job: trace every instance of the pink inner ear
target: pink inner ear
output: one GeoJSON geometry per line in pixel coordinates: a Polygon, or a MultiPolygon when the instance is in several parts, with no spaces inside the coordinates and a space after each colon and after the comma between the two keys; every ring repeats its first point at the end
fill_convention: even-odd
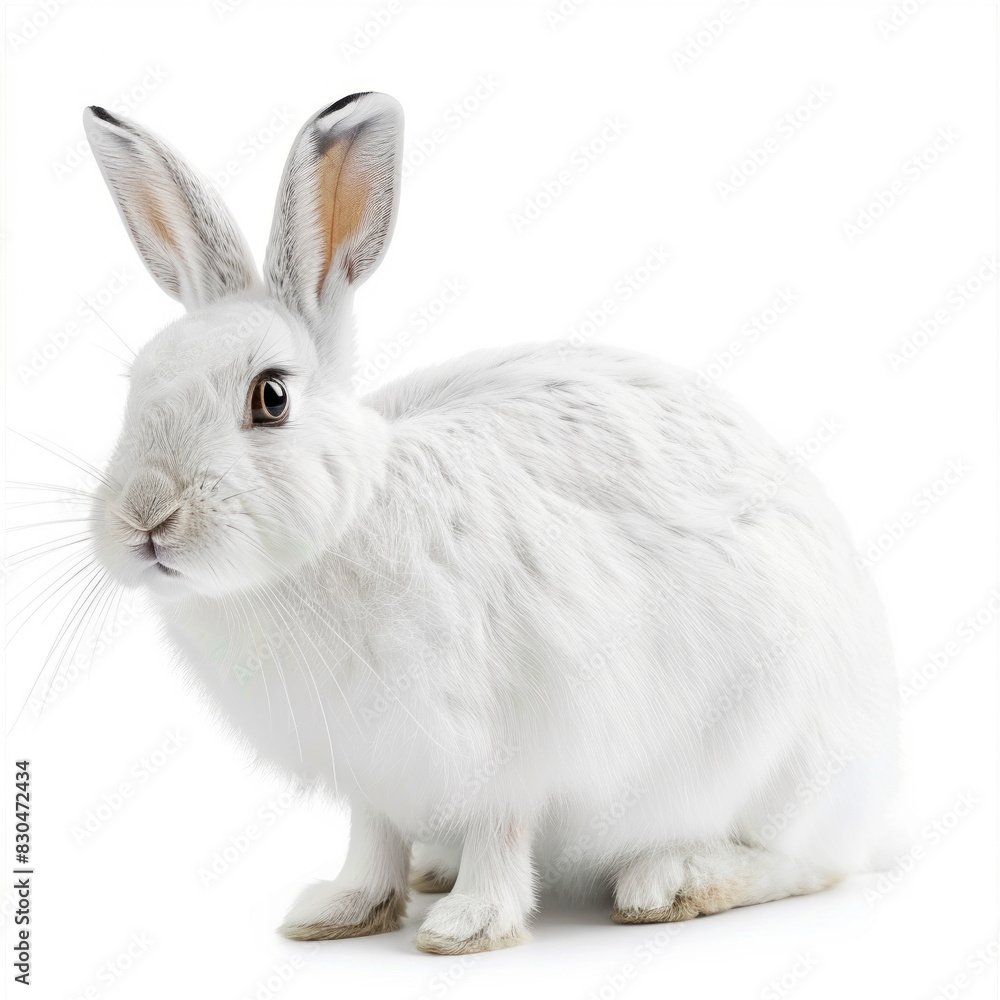
{"type": "MultiPolygon", "coordinates": [[[[317,165],[318,203],[317,208],[323,228],[321,273],[316,292],[317,296],[321,295],[335,252],[359,231],[370,193],[369,179],[360,168],[352,149],[354,141],[352,136],[334,144],[323,154],[317,165]]],[[[348,281],[353,281],[352,265],[348,264],[348,281]]]]}
{"type": "Polygon", "coordinates": [[[163,244],[177,252],[179,251],[179,245],[175,235],[169,224],[167,215],[163,212],[161,204],[153,192],[148,186],[139,184],[137,202],[141,210],[141,216],[149,225],[163,244]]]}

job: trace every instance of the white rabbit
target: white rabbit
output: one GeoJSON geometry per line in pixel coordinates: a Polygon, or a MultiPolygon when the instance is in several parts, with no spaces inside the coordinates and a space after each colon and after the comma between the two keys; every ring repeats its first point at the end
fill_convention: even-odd
{"type": "Polygon", "coordinates": [[[432,905],[416,937],[419,949],[452,955],[521,942],[542,886],[611,896],[615,922],[665,922],[818,890],[869,864],[897,777],[897,689],[882,610],[837,514],[817,484],[721,392],[699,389],[690,374],[609,346],[550,344],[483,351],[404,377],[361,399],[350,390],[352,293],[379,264],[394,226],[401,172],[402,111],[388,96],[366,92],[344,98],[312,117],[295,140],[281,185],[261,282],[244,241],[213,190],[150,133],[95,107],[84,113],[89,140],[133,241],[157,282],[189,310],[144,347],[134,363],[123,431],[95,499],[99,557],[119,582],[149,588],[172,645],[218,712],[263,761],[339,795],[351,805],[351,844],[340,876],[303,891],[281,929],[289,938],[331,939],[399,928],[410,886],[448,894],[432,905]]]}

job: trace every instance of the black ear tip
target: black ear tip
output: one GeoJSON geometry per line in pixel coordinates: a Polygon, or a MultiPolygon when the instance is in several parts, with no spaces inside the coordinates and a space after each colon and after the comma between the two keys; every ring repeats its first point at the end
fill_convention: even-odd
{"type": "Polygon", "coordinates": [[[363,97],[373,92],[368,91],[366,92],[358,92],[344,97],[335,102],[323,110],[317,117],[321,118],[326,116],[341,109],[363,97]]]}
{"type": "Polygon", "coordinates": [[[99,106],[89,106],[87,110],[95,117],[110,124],[121,127],[122,123],[108,112],[107,110],[99,106]]]}

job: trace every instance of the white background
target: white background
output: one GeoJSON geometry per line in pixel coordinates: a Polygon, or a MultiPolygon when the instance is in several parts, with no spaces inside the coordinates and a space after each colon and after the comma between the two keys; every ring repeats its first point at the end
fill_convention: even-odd
{"type": "MultiPolygon", "coordinates": [[[[907,698],[904,717],[906,835],[890,883],[862,875],[825,894],[740,910],[670,928],[612,926],[605,911],[544,903],[530,945],[460,961],[417,954],[411,940],[430,897],[415,896],[403,931],[375,938],[303,946],[273,932],[300,886],[336,873],[346,846],[347,817],[333,805],[280,799],[285,787],[258,773],[178,680],[134,596],[109,606],[98,653],[98,616],[75,636],[86,671],[64,658],[57,695],[41,714],[29,703],[9,738],[2,793],[8,808],[15,758],[32,758],[34,847],[34,994],[41,997],[592,997],[993,997],[997,966],[979,967],[974,952],[996,942],[995,651],[995,277],[959,291],[996,252],[996,10],[991,3],[900,2],[869,3],[582,4],[557,22],[556,1],[502,5],[404,0],[364,47],[350,48],[358,30],[388,4],[196,3],[114,5],[74,0],[47,16],[43,4],[6,6],[6,426],[53,442],[98,466],[114,441],[126,386],[119,361],[179,312],[141,268],[83,140],[81,108],[95,102],[144,122],[217,180],[259,254],[266,240],[279,173],[293,134],[313,111],[354,90],[384,89],[405,105],[409,164],[393,248],[356,300],[363,361],[407,340],[387,376],[476,347],[566,336],[609,296],[615,311],[592,335],[713,374],[787,446],[803,446],[865,551],[872,544],[907,698]],[[207,887],[198,871],[254,826],[261,836],[207,887]],[[410,318],[452,279],[465,291],[424,330],[410,318]],[[783,291],[795,303],[752,344],[740,331],[783,291]],[[671,256],[629,299],[614,290],[655,248],[671,256]],[[895,371],[890,356],[941,308],[940,331],[895,371]],[[93,835],[73,834],[125,782],[131,793],[93,835]],[[526,228],[517,223],[563,169],[572,178],[526,228]],[[143,762],[174,733],[183,741],[151,775],[143,762]],[[759,150],[734,194],[717,186],[759,150]],[[609,119],[619,122],[614,142],[592,145],[609,119]],[[829,94],[786,127],[811,92],[829,94]],[[103,321],[80,312],[97,295],[103,321]],[[870,225],[848,233],[868,205],[870,225]],[[722,365],[734,340],[746,349],[722,365]]],[[[71,601],[37,611],[8,647],[6,728],[10,730],[71,601]]],[[[8,432],[7,480],[86,486],[84,472],[8,432]]],[[[11,616],[41,587],[22,593],[53,561],[18,566],[12,554],[81,527],[69,522],[8,532],[7,592],[11,616]]],[[[74,506],[12,507],[8,526],[79,516],[74,506]]],[[[58,496],[13,488],[9,502],[58,496]]],[[[11,982],[9,938],[1,975],[11,982]]]]}

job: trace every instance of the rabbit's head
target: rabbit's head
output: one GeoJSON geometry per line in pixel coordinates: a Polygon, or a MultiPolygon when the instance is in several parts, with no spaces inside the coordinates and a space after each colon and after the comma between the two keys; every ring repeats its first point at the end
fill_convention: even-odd
{"type": "Polygon", "coordinates": [[[139,353],[132,366],[123,429],[95,498],[94,520],[99,558],[121,583],[148,586],[164,600],[255,587],[316,557],[344,530],[375,481],[386,438],[382,421],[355,400],[349,388],[353,352],[351,312],[352,291],[375,269],[386,249],[395,219],[401,168],[402,113],[396,102],[383,94],[363,93],[344,98],[314,116],[297,136],[284,171],[261,281],[245,242],[214,190],[152,134],[99,108],[87,108],[85,123],[90,143],[134,245],[160,287],[185,304],[187,314],[161,331],[139,353]]]}

